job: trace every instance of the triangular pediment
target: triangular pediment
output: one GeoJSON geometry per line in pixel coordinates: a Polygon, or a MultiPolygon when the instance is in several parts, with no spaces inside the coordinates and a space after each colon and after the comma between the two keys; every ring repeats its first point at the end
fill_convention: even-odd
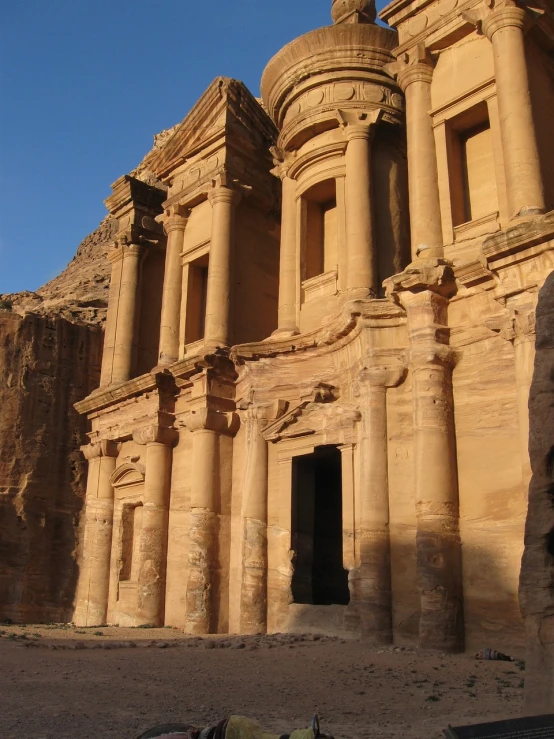
{"type": "Polygon", "coordinates": [[[275,142],[277,134],[275,126],[260,104],[242,82],[230,78],[220,77],[214,80],[192,109],[176,129],[162,148],[153,152],[147,163],[148,168],[159,178],[163,179],[187,160],[198,154],[201,150],[220,137],[235,134],[241,129],[254,134],[254,139],[268,149],[275,142]]]}

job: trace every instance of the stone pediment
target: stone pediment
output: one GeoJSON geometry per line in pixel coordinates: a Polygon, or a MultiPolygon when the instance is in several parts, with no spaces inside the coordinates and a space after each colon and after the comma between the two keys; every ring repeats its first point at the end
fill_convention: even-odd
{"type": "Polygon", "coordinates": [[[336,443],[341,443],[349,440],[351,436],[355,425],[361,418],[360,410],[349,404],[345,404],[328,397],[315,394],[315,398],[306,399],[291,409],[287,413],[265,428],[263,435],[266,440],[273,443],[286,439],[291,439],[314,434],[323,434],[329,443],[335,443],[333,440],[336,436],[336,443]]]}
{"type": "Polygon", "coordinates": [[[189,113],[177,127],[163,148],[154,152],[147,163],[148,167],[158,178],[163,179],[188,159],[192,157],[213,140],[223,135],[242,133],[242,137],[247,140],[250,136],[253,148],[259,148],[262,144],[267,150],[277,137],[277,132],[273,123],[260,104],[242,82],[230,78],[220,77],[215,79],[189,113]]]}

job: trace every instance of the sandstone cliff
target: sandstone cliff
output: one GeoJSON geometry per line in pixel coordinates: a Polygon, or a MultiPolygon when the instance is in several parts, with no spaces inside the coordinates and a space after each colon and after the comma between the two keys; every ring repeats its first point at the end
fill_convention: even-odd
{"type": "Polygon", "coordinates": [[[3,311],[0,315],[0,446],[0,619],[27,622],[68,620],[71,616],[73,595],[77,573],[75,559],[77,525],[86,479],[86,466],[79,452],[86,426],[73,407],[73,403],[87,395],[98,383],[102,336],[100,329],[71,323],[61,318],[52,319],[30,314],[24,317],[3,311]]]}
{"type": "Polygon", "coordinates": [[[554,272],[547,279],[539,294],[536,318],[536,351],[534,373],[529,402],[530,437],[529,448],[533,474],[529,494],[529,501],[520,584],[520,603],[526,623],[527,647],[527,666],[525,683],[526,711],[530,713],[551,712],[554,701],[554,412],[554,272]]]}

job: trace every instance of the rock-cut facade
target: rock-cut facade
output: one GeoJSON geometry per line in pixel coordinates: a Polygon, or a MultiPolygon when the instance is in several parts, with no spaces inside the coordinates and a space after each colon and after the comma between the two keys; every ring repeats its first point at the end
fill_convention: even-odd
{"type": "Polygon", "coordinates": [[[272,58],[262,76],[262,102],[237,80],[217,78],[183,121],[145,161],[153,185],[129,175],[116,181],[106,205],[118,229],[109,254],[111,277],[100,386],[76,406],[90,423],[85,518],[75,615],[76,624],[173,625],[191,634],[315,630],[451,651],[487,645],[518,650],[526,640],[517,598],[530,477],[528,400],[535,352],[535,312],[539,290],[554,266],[553,14],[546,1],[395,0],[380,13],[389,27],[377,24],[372,0],[334,0],[332,24],[295,39],[272,58]]]}

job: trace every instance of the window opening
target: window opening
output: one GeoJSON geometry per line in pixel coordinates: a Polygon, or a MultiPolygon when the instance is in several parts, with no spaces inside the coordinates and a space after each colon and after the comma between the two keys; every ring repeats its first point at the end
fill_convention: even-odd
{"type": "Polygon", "coordinates": [[[335,179],[322,182],[312,188],[304,195],[305,207],[304,262],[304,270],[303,279],[306,280],[336,269],[337,263],[337,219],[336,186],[335,179]]]}
{"type": "Polygon", "coordinates": [[[188,344],[196,342],[204,338],[208,278],[208,268],[209,264],[208,255],[205,255],[189,264],[186,317],[185,328],[185,343],[188,344]]]}
{"type": "Polygon", "coordinates": [[[486,103],[482,103],[467,111],[449,122],[449,137],[450,141],[449,164],[453,226],[458,226],[481,218],[498,211],[498,196],[490,125],[486,103]]]}

